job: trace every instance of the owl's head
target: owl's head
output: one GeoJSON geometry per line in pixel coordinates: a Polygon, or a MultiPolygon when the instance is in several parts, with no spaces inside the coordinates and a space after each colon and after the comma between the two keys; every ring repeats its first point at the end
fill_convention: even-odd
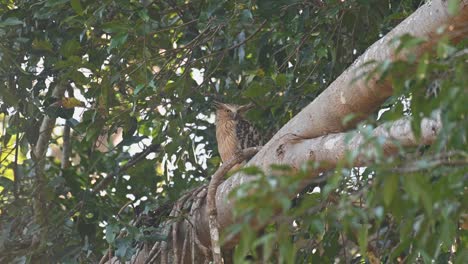
{"type": "Polygon", "coordinates": [[[253,108],[254,104],[252,103],[251,103],[244,105],[227,104],[215,101],[214,100],[214,105],[216,108],[216,118],[219,120],[236,120],[243,117],[243,116],[249,109],[253,108]]]}

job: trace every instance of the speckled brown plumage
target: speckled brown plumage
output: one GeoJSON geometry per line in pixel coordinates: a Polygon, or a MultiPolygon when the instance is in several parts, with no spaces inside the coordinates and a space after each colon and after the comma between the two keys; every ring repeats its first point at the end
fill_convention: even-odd
{"type": "Polygon", "coordinates": [[[245,112],[252,108],[253,104],[245,105],[240,105],[217,103],[215,103],[216,109],[216,135],[218,146],[218,150],[220,154],[222,161],[225,162],[232,158],[237,152],[243,149],[262,145],[263,141],[261,135],[244,117],[245,112]]]}

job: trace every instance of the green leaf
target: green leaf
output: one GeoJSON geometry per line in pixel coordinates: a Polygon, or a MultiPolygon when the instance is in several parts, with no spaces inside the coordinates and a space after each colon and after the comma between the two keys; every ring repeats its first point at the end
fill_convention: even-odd
{"type": "Polygon", "coordinates": [[[317,52],[317,56],[320,58],[327,58],[328,54],[328,49],[326,47],[322,46],[319,48],[318,48],[317,52]]]}
{"type": "Polygon", "coordinates": [[[437,44],[436,53],[437,51],[437,56],[440,58],[446,58],[456,52],[457,50],[456,48],[449,44],[449,39],[445,37],[446,38],[442,38],[437,44]]]}
{"type": "Polygon", "coordinates": [[[53,48],[52,44],[49,41],[45,40],[34,39],[32,45],[33,49],[46,51],[53,52],[52,48],[53,48]]]}
{"type": "Polygon", "coordinates": [[[127,32],[130,28],[127,21],[127,23],[126,23],[119,21],[117,22],[111,22],[103,24],[102,29],[105,32],[110,34],[113,33],[118,33],[127,32]]]}
{"type": "Polygon", "coordinates": [[[0,28],[9,26],[22,25],[23,23],[24,22],[15,17],[10,17],[3,21],[0,21],[0,28]]]}
{"type": "Polygon", "coordinates": [[[54,66],[55,69],[58,69],[77,68],[82,64],[81,57],[77,56],[70,56],[65,60],[61,60],[57,62],[54,66]]]}
{"type": "Polygon", "coordinates": [[[68,57],[73,55],[77,55],[77,54],[81,48],[79,42],[73,39],[71,40],[69,40],[61,47],[60,52],[63,56],[68,57]]]}
{"type": "Polygon", "coordinates": [[[394,196],[398,191],[398,187],[399,177],[396,175],[389,175],[385,177],[383,184],[383,199],[386,206],[390,205],[392,201],[394,196]]]}
{"type": "Polygon", "coordinates": [[[449,0],[448,3],[448,11],[451,16],[452,14],[452,16],[457,14],[460,8],[460,0],[449,0]]]}
{"type": "Polygon", "coordinates": [[[68,0],[53,0],[49,1],[46,1],[45,6],[48,7],[57,7],[57,8],[62,6],[68,2],[70,1],[68,0]]]}
{"type": "Polygon", "coordinates": [[[407,175],[404,177],[402,177],[402,180],[403,186],[406,190],[409,195],[414,202],[416,202],[418,199],[422,191],[416,179],[417,175],[413,174],[411,175],[407,175]]]}
{"type": "Polygon", "coordinates": [[[6,188],[4,189],[11,190],[13,187],[13,180],[4,176],[0,176],[0,186],[6,188]]]}
{"type": "Polygon", "coordinates": [[[132,245],[132,239],[128,237],[125,237],[121,238],[117,238],[115,242],[117,248],[115,252],[116,257],[126,260],[131,256],[133,250],[132,245]]]}
{"type": "Polygon", "coordinates": [[[280,194],[277,198],[278,199],[280,203],[282,208],[280,208],[284,211],[287,211],[291,206],[291,199],[288,198],[290,197],[285,196],[280,194]]]}
{"type": "Polygon", "coordinates": [[[363,224],[359,230],[358,237],[358,241],[360,249],[361,255],[363,256],[367,255],[368,239],[368,226],[367,224],[363,224]]]}
{"type": "Polygon", "coordinates": [[[138,95],[138,93],[146,87],[144,84],[139,84],[135,87],[134,94],[134,95],[138,95]]]}
{"type": "Polygon", "coordinates": [[[459,254],[455,257],[455,264],[464,264],[468,258],[468,249],[464,248],[465,249],[461,249],[459,254]]]}
{"type": "Polygon", "coordinates": [[[11,92],[7,87],[3,86],[3,84],[0,84],[0,88],[1,92],[0,95],[0,99],[9,106],[13,106],[17,105],[20,99],[16,95],[16,94],[11,92]]]}
{"type": "Polygon", "coordinates": [[[112,49],[117,48],[121,46],[126,43],[128,36],[128,34],[126,33],[121,33],[111,38],[110,46],[108,47],[108,51],[109,53],[112,49]]]}
{"type": "Polygon", "coordinates": [[[400,43],[396,50],[395,51],[397,54],[401,52],[402,50],[406,49],[410,49],[417,46],[426,41],[424,38],[415,37],[411,35],[407,34],[405,34],[399,38],[400,43]]]}
{"type": "Polygon", "coordinates": [[[420,110],[416,113],[418,114],[413,115],[413,119],[411,121],[411,127],[415,137],[418,138],[422,137],[421,136],[421,128],[422,116],[419,111],[422,109],[417,109],[416,105],[419,103],[418,98],[413,98],[412,103],[413,104],[415,109],[420,110]]]}
{"type": "Polygon", "coordinates": [[[73,71],[72,71],[69,76],[77,85],[84,85],[88,83],[88,78],[81,72],[77,70],[73,71]]]}
{"type": "Polygon", "coordinates": [[[347,126],[353,121],[354,121],[360,117],[358,115],[354,113],[351,113],[347,115],[343,118],[342,123],[343,125],[347,126]]]}
{"type": "Polygon", "coordinates": [[[279,87],[285,87],[287,84],[287,78],[286,74],[278,74],[275,79],[276,83],[279,87]]]}
{"type": "Polygon", "coordinates": [[[255,232],[248,227],[249,226],[244,226],[243,231],[242,229],[241,236],[242,238],[239,244],[235,249],[234,253],[234,257],[235,263],[243,263],[244,257],[248,254],[249,250],[255,239],[255,232]]]}
{"type": "Polygon", "coordinates": [[[83,10],[82,6],[80,2],[80,0],[71,0],[70,2],[73,9],[77,14],[81,15],[83,14],[83,10]]]}
{"type": "Polygon", "coordinates": [[[109,244],[113,244],[117,235],[117,234],[120,230],[120,229],[117,225],[113,224],[108,224],[106,227],[105,232],[106,240],[109,244]]]}
{"type": "Polygon", "coordinates": [[[138,14],[141,19],[146,22],[148,22],[150,18],[147,11],[144,9],[142,9],[138,11],[138,14]]]}
{"type": "Polygon", "coordinates": [[[74,110],[73,108],[69,109],[63,108],[59,108],[57,112],[57,116],[65,119],[68,119],[73,117],[74,110]]]}
{"type": "Polygon", "coordinates": [[[254,81],[245,91],[243,94],[245,94],[243,95],[250,98],[254,98],[266,96],[266,94],[270,91],[270,87],[269,87],[266,85],[256,81],[254,81]]]}
{"type": "Polygon", "coordinates": [[[76,127],[80,122],[77,120],[73,118],[68,119],[66,120],[66,124],[70,126],[72,128],[76,127]]]}
{"type": "Polygon", "coordinates": [[[247,9],[244,9],[241,13],[240,18],[241,16],[241,21],[245,23],[251,23],[251,22],[253,18],[251,11],[247,9]]]}

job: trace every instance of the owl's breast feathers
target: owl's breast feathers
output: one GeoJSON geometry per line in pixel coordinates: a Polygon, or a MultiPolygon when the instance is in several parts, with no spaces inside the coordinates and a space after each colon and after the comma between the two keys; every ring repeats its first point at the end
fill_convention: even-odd
{"type": "Polygon", "coordinates": [[[260,133],[256,130],[254,126],[253,126],[247,121],[242,119],[237,122],[236,129],[236,136],[238,140],[240,148],[244,149],[257,146],[262,145],[262,141],[260,133]]]}
{"type": "Polygon", "coordinates": [[[216,129],[216,133],[218,144],[218,149],[222,160],[225,162],[232,158],[238,151],[246,148],[258,146],[262,144],[261,136],[259,132],[246,120],[241,119],[239,120],[226,120],[217,124],[216,129]]]}
{"type": "Polygon", "coordinates": [[[225,162],[232,158],[236,151],[238,147],[238,142],[237,137],[235,133],[236,122],[233,120],[228,120],[230,121],[219,122],[216,127],[216,135],[218,143],[218,150],[222,160],[225,162]]]}

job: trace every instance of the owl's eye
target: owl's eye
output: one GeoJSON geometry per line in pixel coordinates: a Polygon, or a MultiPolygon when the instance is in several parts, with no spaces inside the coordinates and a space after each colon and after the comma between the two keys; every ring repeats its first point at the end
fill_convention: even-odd
{"type": "Polygon", "coordinates": [[[232,111],[228,109],[224,110],[228,113],[230,113],[232,111]]]}

